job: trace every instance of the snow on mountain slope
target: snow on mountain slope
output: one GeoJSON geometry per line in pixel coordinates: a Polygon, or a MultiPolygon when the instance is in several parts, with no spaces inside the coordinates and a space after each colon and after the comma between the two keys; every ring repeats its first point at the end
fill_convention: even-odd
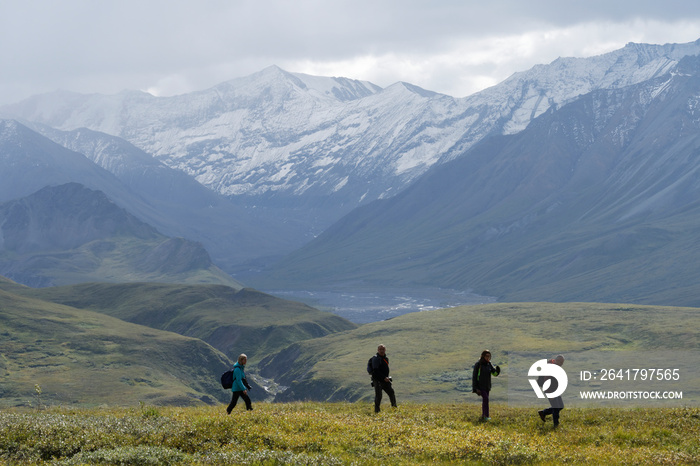
{"type": "Polygon", "coordinates": [[[516,73],[498,85],[466,98],[473,106],[501,104],[501,116],[508,119],[502,130],[502,134],[511,134],[522,131],[532,119],[542,114],[552,106],[560,106],[580,96],[597,89],[615,89],[639,83],[667,73],[683,56],[700,54],[700,40],[691,43],[658,45],[629,43],[624,48],[602,55],[586,58],[560,58],[547,65],[537,65],[527,71],[516,73]]]}
{"type": "Polygon", "coordinates": [[[166,164],[190,174],[201,183],[222,194],[255,197],[254,203],[282,205],[332,206],[338,216],[364,202],[393,195],[435,164],[458,157],[476,142],[492,134],[513,134],[525,128],[534,117],[595,89],[624,87],[670,71],[682,56],[700,54],[700,42],[661,45],[629,44],[620,50],[591,58],[560,58],[548,65],[538,65],[527,71],[517,73],[498,85],[462,99],[426,91],[407,83],[398,83],[383,89],[370,83],[344,78],[326,78],[287,72],[273,66],[247,77],[234,79],[206,90],[173,97],[157,97],[129,90],[113,96],[57,93],[40,96],[0,109],[0,115],[37,121],[65,131],[84,127],[122,137],[166,164]]]}

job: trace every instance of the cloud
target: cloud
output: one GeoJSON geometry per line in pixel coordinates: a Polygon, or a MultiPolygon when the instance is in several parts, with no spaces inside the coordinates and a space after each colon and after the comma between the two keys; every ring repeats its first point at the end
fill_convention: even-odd
{"type": "Polygon", "coordinates": [[[385,86],[403,80],[428,89],[461,97],[495,84],[514,73],[563,56],[590,56],[614,50],[630,42],[667,43],[696,41],[700,27],[700,12],[695,1],[640,2],[636,0],[572,2],[545,0],[496,0],[492,2],[461,0],[443,0],[436,2],[413,0],[350,1],[302,0],[291,2],[284,0],[164,0],[104,2],[89,0],[6,0],[0,3],[0,104],[13,102],[30,95],[60,89],[82,92],[114,93],[124,89],[140,89],[165,96],[207,88],[224,81],[252,73],[274,64],[290,71],[364,79],[385,86]]]}
{"type": "Polygon", "coordinates": [[[700,22],[682,21],[668,23],[652,20],[633,19],[625,23],[601,22],[583,23],[564,28],[533,29],[517,34],[507,34],[479,37],[453,37],[449,44],[443,44],[442,49],[419,53],[412,51],[379,55],[365,55],[338,61],[320,60],[290,61],[281,66],[292,70],[311,74],[339,76],[349,72],[351,77],[368,80],[383,86],[399,81],[407,81],[425,88],[460,97],[468,95],[490,86],[497,84],[516,72],[526,70],[537,64],[549,63],[559,57],[584,57],[598,55],[624,47],[628,42],[665,43],[682,43],[697,40],[700,22]]]}

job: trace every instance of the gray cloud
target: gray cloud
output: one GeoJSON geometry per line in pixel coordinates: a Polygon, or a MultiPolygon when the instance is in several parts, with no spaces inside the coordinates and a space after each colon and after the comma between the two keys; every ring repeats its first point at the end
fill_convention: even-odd
{"type": "Polygon", "coordinates": [[[306,0],[289,1],[239,0],[170,1],[5,0],[0,5],[0,104],[16,101],[37,93],[61,89],[83,92],[113,93],[125,88],[142,89],[164,94],[196,90],[276,64],[291,71],[325,73],[369,80],[385,86],[401,79],[440,92],[462,95],[496,83],[514,72],[567,55],[595,54],[615,49],[630,41],[660,43],[693,41],[700,30],[700,10],[695,1],[645,1],[637,0],[572,2],[505,0],[484,1],[444,0],[434,2],[411,0],[338,1],[306,0]]]}

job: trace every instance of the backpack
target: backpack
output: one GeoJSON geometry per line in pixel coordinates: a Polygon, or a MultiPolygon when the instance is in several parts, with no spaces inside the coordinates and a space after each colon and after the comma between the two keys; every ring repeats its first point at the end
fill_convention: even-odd
{"type": "Polygon", "coordinates": [[[224,389],[231,389],[233,384],[233,370],[228,370],[221,375],[221,384],[224,389]]]}
{"type": "Polygon", "coordinates": [[[367,363],[367,371],[370,376],[371,374],[372,376],[373,372],[372,362],[374,358],[374,356],[373,356],[371,357],[370,357],[367,363]]]}

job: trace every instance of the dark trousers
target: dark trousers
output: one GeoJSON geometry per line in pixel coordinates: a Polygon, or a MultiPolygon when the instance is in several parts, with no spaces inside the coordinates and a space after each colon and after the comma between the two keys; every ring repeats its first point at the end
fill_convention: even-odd
{"type": "Polygon", "coordinates": [[[543,412],[545,416],[551,414],[553,417],[553,423],[555,427],[559,425],[559,419],[560,411],[564,408],[560,408],[550,407],[551,408],[547,408],[542,411],[543,412]]]}
{"type": "Polygon", "coordinates": [[[397,406],[395,394],[391,382],[382,381],[378,380],[374,380],[375,398],[375,412],[380,412],[380,404],[383,396],[382,391],[386,392],[390,398],[391,406],[395,407],[397,406]]]}
{"type": "Polygon", "coordinates": [[[542,411],[546,415],[552,414],[553,418],[553,423],[556,428],[559,423],[559,416],[560,412],[564,407],[563,399],[560,395],[559,397],[549,399],[550,407],[542,411]]]}
{"type": "Polygon", "coordinates": [[[239,398],[239,397],[243,399],[246,405],[246,410],[252,410],[252,405],[250,397],[243,391],[234,391],[232,394],[232,398],[230,403],[227,408],[227,412],[229,415],[235,407],[239,398]]]}
{"type": "Polygon", "coordinates": [[[490,417],[489,412],[489,391],[483,390],[481,390],[482,404],[482,417],[486,418],[490,417]]]}

